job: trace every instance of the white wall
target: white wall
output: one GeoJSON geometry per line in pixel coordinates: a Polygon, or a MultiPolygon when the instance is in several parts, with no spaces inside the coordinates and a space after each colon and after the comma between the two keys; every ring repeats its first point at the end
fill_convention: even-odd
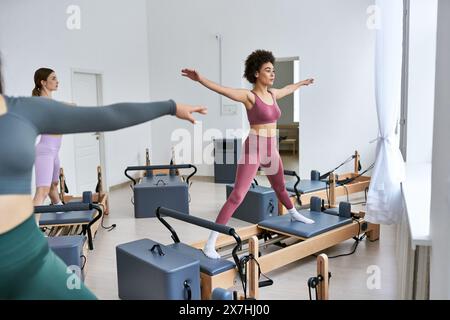
{"type": "Polygon", "coordinates": [[[412,163],[431,162],[432,152],[433,121],[435,72],[436,44],[436,30],[437,0],[411,0],[410,5],[410,21],[408,87],[407,141],[407,159],[408,163],[412,163]]]}
{"type": "MultiPolygon", "coordinates": [[[[71,68],[91,69],[103,72],[103,100],[105,104],[126,101],[149,101],[148,53],[146,4],[144,0],[133,1],[131,6],[129,1],[85,0],[56,1],[46,0],[41,1],[23,0],[18,1],[2,0],[0,4],[0,49],[3,55],[3,65],[5,73],[6,93],[10,95],[29,95],[33,86],[33,74],[36,69],[43,66],[49,66],[56,71],[60,81],[60,89],[55,95],[56,100],[71,101],[71,68]],[[67,16],[66,10],[69,5],[79,5],[81,9],[81,30],[71,30],[66,27],[67,16]]],[[[123,173],[124,168],[128,165],[144,164],[145,158],[144,148],[150,144],[150,124],[145,124],[107,134],[105,138],[108,179],[110,186],[127,180],[123,173]]],[[[68,135],[63,137],[63,144],[61,152],[61,161],[67,175],[70,191],[75,193],[75,169],[73,145],[73,136],[68,135]]]]}
{"type": "MultiPolygon", "coordinates": [[[[242,106],[236,116],[220,116],[219,99],[217,95],[179,75],[183,67],[195,68],[211,80],[218,81],[219,69],[219,49],[215,34],[220,33],[223,38],[223,84],[232,87],[242,87],[247,85],[242,79],[245,57],[255,49],[269,49],[278,57],[300,56],[300,79],[311,77],[316,79],[315,85],[302,90],[300,97],[300,134],[301,174],[308,177],[310,169],[328,170],[357,150],[361,151],[363,164],[367,166],[373,161],[375,145],[368,142],[377,136],[377,127],[374,100],[374,32],[366,27],[367,16],[366,9],[374,2],[370,0],[273,1],[265,0],[196,1],[148,0],[150,54],[150,85],[152,98],[157,99],[171,95],[176,100],[209,106],[209,114],[203,118],[203,128],[217,128],[222,131],[228,128],[242,128],[246,116],[242,106]]],[[[152,127],[153,136],[162,137],[153,140],[153,157],[159,162],[165,162],[169,160],[170,131],[167,127],[168,119],[155,121],[152,127]]],[[[202,166],[199,173],[213,175],[213,166],[202,166]]],[[[193,130],[191,126],[180,123],[178,125],[193,130]]]]}
{"type": "Polygon", "coordinates": [[[431,262],[430,295],[431,299],[450,299],[450,253],[448,243],[448,231],[450,227],[450,151],[449,145],[450,129],[450,93],[449,89],[450,77],[450,62],[448,58],[450,55],[450,39],[447,34],[450,29],[450,2],[447,0],[439,0],[438,9],[436,61],[436,78],[433,144],[432,167],[431,224],[432,251],[431,262]]]}
{"type": "MultiPolygon", "coordinates": [[[[0,3],[0,43],[4,58],[7,93],[14,95],[28,95],[32,86],[33,70],[46,64],[56,70],[62,84],[55,99],[70,101],[70,67],[104,71],[104,103],[147,100],[149,88],[152,100],[172,98],[176,101],[209,106],[208,116],[197,116],[203,123],[203,131],[212,128],[221,130],[248,128],[244,108],[224,98],[224,102],[237,105],[237,115],[221,116],[219,96],[180,76],[180,70],[184,67],[196,68],[209,78],[218,82],[219,70],[219,47],[215,34],[220,33],[223,38],[223,83],[232,87],[249,87],[242,77],[244,60],[251,51],[260,48],[272,50],[277,57],[300,56],[300,78],[315,77],[315,85],[303,89],[300,94],[300,148],[302,176],[308,176],[311,169],[326,171],[357,149],[361,152],[364,167],[373,162],[375,145],[367,142],[376,137],[377,129],[373,92],[373,60],[374,32],[366,27],[367,15],[366,10],[373,0],[276,1],[276,7],[272,1],[207,1],[143,0],[130,2],[120,1],[57,1],[5,0],[0,3]],[[66,27],[66,9],[69,4],[81,5],[82,27],[80,31],[69,31],[66,27]]],[[[150,146],[152,163],[168,163],[170,156],[170,135],[175,127],[193,130],[193,125],[166,117],[151,123],[153,142],[149,143],[148,124],[106,135],[109,184],[124,182],[123,167],[144,161],[144,147],[150,146]]],[[[71,185],[74,178],[73,138],[65,136],[61,157],[71,185]]],[[[199,174],[213,175],[213,166],[200,166],[199,174]]]]}

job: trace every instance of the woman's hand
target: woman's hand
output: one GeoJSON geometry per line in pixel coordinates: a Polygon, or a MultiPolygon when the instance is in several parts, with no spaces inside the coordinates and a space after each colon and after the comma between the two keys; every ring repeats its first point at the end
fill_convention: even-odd
{"type": "Polygon", "coordinates": [[[307,86],[314,83],[314,79],[310,78],[312,79],[307,79],[302,81],[301,84],[302,82],[302,86],[307,86]]]}
{"type": "Polygon", "coordinates": [[[181,104],[177,103],[176,108],[176,117],[180,119],[187,120],[194,124],[196,123],[195,119],[192,114],[192,113],[196,112],[202,114],[207,114],[207,108],[202,106],[194,106],[183,104],[181,104]]]}
{"type": "Polygon", "coordinates": [[[188,77],[190,79],[194,81],[200,81],[200,75],[196,70],[190,69],[182,69],[181,72],[182,72],[182,76],[188,77]]]}

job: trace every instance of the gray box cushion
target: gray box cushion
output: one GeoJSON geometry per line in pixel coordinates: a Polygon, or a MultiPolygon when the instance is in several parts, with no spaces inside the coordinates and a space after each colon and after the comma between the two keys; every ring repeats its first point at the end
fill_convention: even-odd
{"type": "Polygon", "coordinates": [[[199,249],[190,246],[183,243],[174,243],[167,246],[188,256],[192,257],[200,262],[200,268],[201,272],[205,273],[212,276],[216,275],[234,268],[235,264],[229,260],[221,259],[213,259],[209,258],[199,249]]]}

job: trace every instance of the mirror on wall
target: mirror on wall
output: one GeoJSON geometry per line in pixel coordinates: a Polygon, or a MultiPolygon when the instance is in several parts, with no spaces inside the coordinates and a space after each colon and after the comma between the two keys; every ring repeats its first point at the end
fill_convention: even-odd
{"type": "MultiPolygon", "coordinates": [[[[299,166],[299,158],[301,150],[299,150],[299,90],[277,101],[282,112],[281,116],[277,123],[277,126],[279,138],[279,150],[285,170],[294,170],[298,172],[299,166]]],[[[285,57],[283,58],[276,58],[275,65],[274,64],[276,75],[274,83],[274,88],[281,88],[285,86],[299,81],[299,57],[285,57]]]]}

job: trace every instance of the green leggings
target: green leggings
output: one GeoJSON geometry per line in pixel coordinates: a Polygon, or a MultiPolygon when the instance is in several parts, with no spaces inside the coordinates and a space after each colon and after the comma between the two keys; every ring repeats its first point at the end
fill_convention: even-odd
{"type": "Polygon", "coordinates": [[[65,300],[74,299],[78,300],[91,299],[96,299],[95,295],[88,289],[84,285],[77,275],[71,272],[62,260],[51,251],[48,246],[47,240],[36,225],[34,215],[32,215],[27,220],[15,228],[3,234],[0,234],[0,299],[43,299],[47,300],[56,299],[61,299],[65,300]]]}

